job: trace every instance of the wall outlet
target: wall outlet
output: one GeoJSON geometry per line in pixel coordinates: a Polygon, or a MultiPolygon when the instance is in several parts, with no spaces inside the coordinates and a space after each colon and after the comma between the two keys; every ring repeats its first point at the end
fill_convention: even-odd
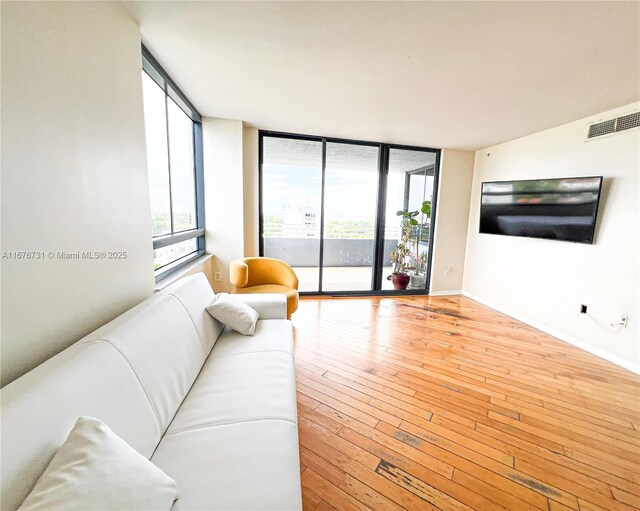
{"type": "Polygon", "coordinates": [[[629,314],[625,312],[621,316],[621,321],[623,328],[627,328],[628,321],[629,317],[629,314]]]}
{"type": "Polygon", "coordinates": [[[220,281],[221,279],[221,272],[215,272],[214,275],[214,280],[216,281],[220,281]]]}
{"type": "Polygon", "coordinates": [[[445,265],[444,273],[448,275],[451,271],[451,267],[447,265],[446,267],[445,265]]]}
{"type": "Polygon", "coordinates": [[[621,314],[619,321],[615,323],[611,323],[611,328],[618,327],[627,328],[628,318],[628,313],[625,312],[621,314]]]}
{"type": "Polygon", "coordinates": [[[580,313],[585,314],[587,313],[587,305],[583,304],[581,304],[580,307],[580,313]]]}

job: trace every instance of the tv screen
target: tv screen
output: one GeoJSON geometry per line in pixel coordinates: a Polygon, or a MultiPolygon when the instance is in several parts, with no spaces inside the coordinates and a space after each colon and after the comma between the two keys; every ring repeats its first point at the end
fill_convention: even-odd
{"type": "Polygon", "coordinates": [[[480,233],[494,234],[551,239],[592,244],[594,238],[596,219],[603,177],[587,177],[491,182],[482,182],[482,189],[480,223],[480,233]]]}

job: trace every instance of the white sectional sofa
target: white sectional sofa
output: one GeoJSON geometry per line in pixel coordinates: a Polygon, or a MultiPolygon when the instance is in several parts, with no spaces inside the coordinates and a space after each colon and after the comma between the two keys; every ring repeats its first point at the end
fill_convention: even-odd
{"type": "Polygon", "coordinates": [[[261,314],[254,336],[246,337],[224,328],[206,312],[205,307],[213,301],[214,294],[203,273],[181,279],[161,293],[156,294],[10,384],[1,390],[1,510],[17,509],[81,415],[98,418],[178,483],[178,498],[172,510],[298,510],[302,509],[298,444],[292,326],[286,319],[286,300],[283,295],[237,295],[261,314]]]}

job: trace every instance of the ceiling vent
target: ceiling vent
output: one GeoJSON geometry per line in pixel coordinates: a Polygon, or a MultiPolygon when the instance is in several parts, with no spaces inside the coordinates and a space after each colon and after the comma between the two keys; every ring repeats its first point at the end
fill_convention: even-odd
{"type": "Polygon", "coordinates": [[[604,121],[600,121],[589,125],[587,140],[624,131],[631,129],[640,127],[640,112],[636,112],[631,114],[626,115],[616,118],[604,121]]]}
{"type": "Polygon", "coordinates": [[[640,127],[640,112],[636,112],[631,114],[620,117],[616,121],[616,132],[630,129],[640,127]]]}

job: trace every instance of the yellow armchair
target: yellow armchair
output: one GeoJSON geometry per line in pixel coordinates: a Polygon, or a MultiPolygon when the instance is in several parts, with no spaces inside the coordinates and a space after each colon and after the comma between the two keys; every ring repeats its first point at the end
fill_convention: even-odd
{"type": "Polygon", "coordinates": [[[297,310],[299,298],[298,291],[298,279],[292,268],[282,260],[264,257],[250,257],[232,261],[230,265],[230,281],[235,286],[231,293],[243,294],[254,293],[284,293],[287,297],[287,320],[297,310]]]}

